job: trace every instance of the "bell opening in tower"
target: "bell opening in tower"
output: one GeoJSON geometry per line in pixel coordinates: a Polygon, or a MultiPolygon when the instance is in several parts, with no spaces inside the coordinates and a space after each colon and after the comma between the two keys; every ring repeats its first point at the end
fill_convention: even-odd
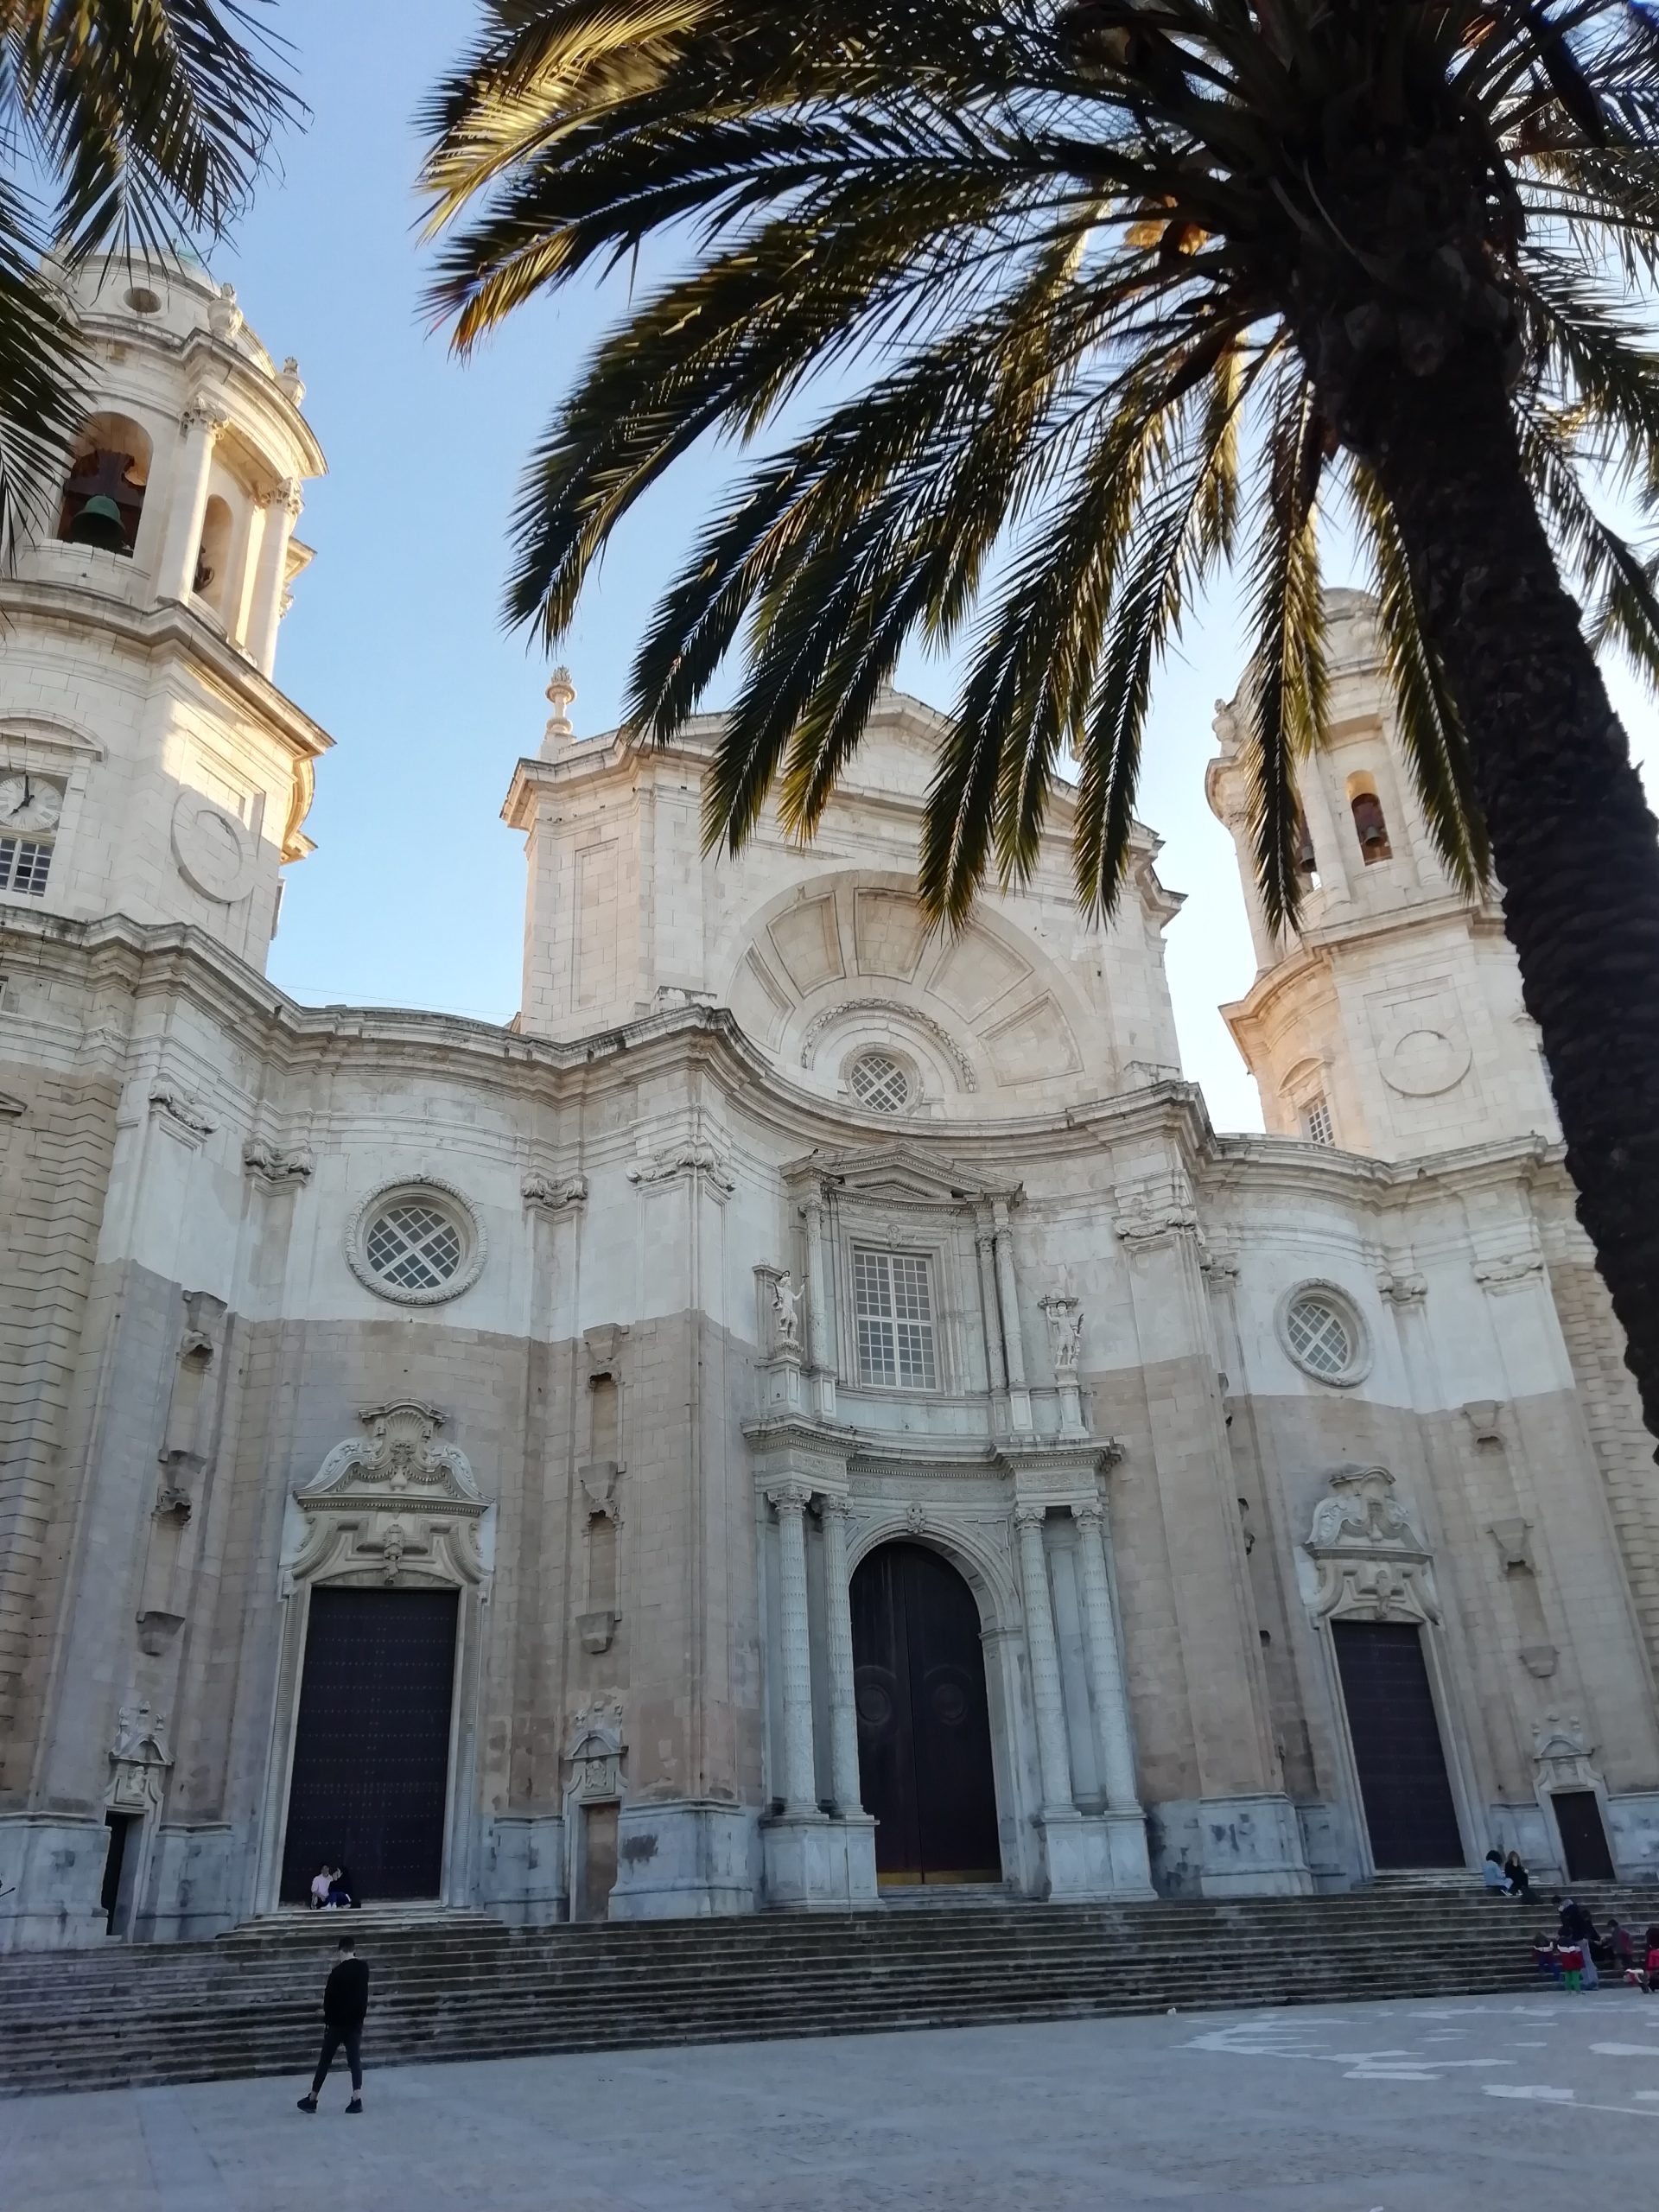
{"type": "Polygon", "coordinates": [[[57,533],[60,540],[130,557],[143,507],[151,455],[150,442],[138,426],[122,416],[99,416],[87,424],[78,441],[64,489],[57,533]]]}

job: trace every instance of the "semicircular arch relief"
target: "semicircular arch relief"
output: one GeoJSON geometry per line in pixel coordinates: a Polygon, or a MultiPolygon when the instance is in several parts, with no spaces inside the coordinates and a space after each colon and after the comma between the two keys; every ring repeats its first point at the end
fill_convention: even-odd
{"type": "Polygon", "coordinates": [[[1071,981],[1050,953],[987,902],[963,930],[949,936],[929,932],[911,879],[892,873],[842,869],[811,878],[731,925],[715,946],[715,972],[721,977],[721,994],[744,1032],[786,1073],[830,1096],[843,1094],[842,1071],[857,1047],[887,1040],[909,1054],[924,1075],[913,1109],[1005,1089],[1044,1084],[1079,1075],[1085,1065],[1079,1037],[1097,1030],[1071,981]]]}

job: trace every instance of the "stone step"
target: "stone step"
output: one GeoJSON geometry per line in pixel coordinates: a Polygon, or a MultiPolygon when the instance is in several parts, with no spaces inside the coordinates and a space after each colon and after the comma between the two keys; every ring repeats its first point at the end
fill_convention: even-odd
{"type": "MultiPolygon", "coordinates": [[[[511,1929],[483,1915],[370,1908],[350,1916],[275,1913],[213,1942],[0,1961],[0,2087],[14,2091],[181,2081],[303,2069],[318,2038],[321,1980],[340,1934],[349,1926],[377,1972],[370,2043],[375,2063],[961,2024],[1355,1998],[1521,1991],[1535,1983],[1529,1938],[1552,1915],[1545,1900],[1534,1916],[1481,1891],[1355,1892],[1338,1897],[1051,1907],[974,1899],[962,1911],[877,1910],[854,1914],[511,1929]]],[[[1659,1917],[1659,1891],[1580,1891],[1599,1919],[1659,1917]]]]}

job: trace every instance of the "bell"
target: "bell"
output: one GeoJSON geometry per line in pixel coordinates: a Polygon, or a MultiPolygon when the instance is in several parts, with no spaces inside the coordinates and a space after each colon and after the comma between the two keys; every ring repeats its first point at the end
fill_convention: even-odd
{"type": "Polygon", "coordinates": [[[100,493],[88,499],[72,522],[67,533],[67,542],[123,555],[129,550],[120,511],[112,499],[100,493]]]}

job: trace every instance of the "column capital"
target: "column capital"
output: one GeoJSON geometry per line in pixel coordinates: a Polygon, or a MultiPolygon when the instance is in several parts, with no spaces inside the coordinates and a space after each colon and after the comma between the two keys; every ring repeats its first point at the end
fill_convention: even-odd
{"type": "Polygon", "coordinates": [[[259,496],[256,503],[263,508],[278,507],[285,511],[291,522],[297,519],[303,505],[303,488],[300,480],[293,478],[284,478],[280,480],[269,490],[259,496]]]}
{"type": "Polygon", "coordinates": [[[1105,1510],[1103,1501],[1096,1498],[1071,1503],[1070,1510],[1074,1519],[1084,1526],[1103,1526],[1105,1519],[1105,1510]]]}
{"type": "Polygon", "coordinates": [[[832,1518],[843,1523],[851,1520],[854,1510],[851,1499],[842,1493],[822,1493],[819,1499],[820,1512],[827,1521],[832,1518]]]}
{"type": "Polygon", "coordinates": [[[186,432],[196,428],[206,429],[210,444],[229,423],[228,412],[211,395],[198,391],[187,401],[181,416],[181,429],[186,432]]]}
{"type": "Polygon", "coordinates": [[[1046,1518],[1048,1508],[1045,1503],[1028,1500],[1017,1502],[1013,1510],[1013,1518],[1016,1527],[1024,1529],[1029,1528],[1041,1528],[1046,1518]]]}
{"type": "Polygon", "coordinates": [[[804,1514],[811,1502],[814,1493],[810,1484],[798,1481],[785,1481],[771,1486],[766,1491],[767,1501],[780,1516],[804,1514]]]}

